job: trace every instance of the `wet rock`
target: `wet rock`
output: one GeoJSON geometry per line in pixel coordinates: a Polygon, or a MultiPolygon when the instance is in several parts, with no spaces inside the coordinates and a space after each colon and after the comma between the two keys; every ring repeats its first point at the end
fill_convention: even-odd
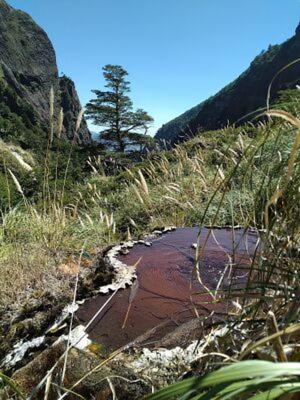
{"type": "Polygon", "coordinates": [[[136,279],[136,265],[126,265],[117,258],[121,251],[126,250],[133,247],[136,242],[128,241],[121,245],[117,245],[111,248],[107,253],[105,257],[105,261],[110,268],[113,269],[114,273],[113,279],[111,283],[103,286],[99,289],[100,293],[107,293],[121,289],[125,289],[129,285],[136,279]]]}
{"type": "MultiPolygon", "coordinates": [[[[116,394],[118,399],[122,400],[126,400],[130,399],[135,400],[143,398],[145,394],[150,392],[150,385],[144,382],[130,367],[126,365],[127,355],[122,355],[114,360],[97,371],[91,374],[78,386],[76,391],[87,398],[106,399],[112,399],[112,387],[116,394]]],[[[98,366],[101,360],[94,355],[72,350],[68,364],[69,366],[65,382],[67,387],[69,387],[89,371],[98,366]]]]}
{"type": "Polygon", "coordinates": [[[166,233],[174,231],[178,228],[174,226],[169,226],[171,227],[165,227],[162,232],[162,233],[166,233]]]}
{"type": "Polygon", "coordinates": [[[138,240],[138,243],[144,245],[148,247],[151,247],[152,243],[148,241],[144,240],[138,240]]]}
{"type": "Polygon", "coordinates": [[[125,255],[129,254],[129,250],[127,249],[121,249],[119,253],[120,254],[125,255]]]}
{"type": "Polygon", "coordinates": [[[83,350],[89,347],[92,343],[87,334],[83,325],[78,325],[69,333],[65,335],[63,335],[59,338],[58,342],[65,341],[65,342],[69,341],[70,346],[80,350],[83,350]]]}
{"type": "Polygon", "coordinates": [[[112,280],[114,275],[114,271],[112,266],[108,263],[106,261],[104,256],[105,252],[103,250],[98,257],[96,262],[92,265],[90,269],[85,269],[83,274],[81,274],[80,278],[80,282],[78,290],[78,298],[84,298],[92,296],[96,292],[98,291],[101,286],[108,285],[112,280]]]}
{"type": "MultiPolygon", "coordinates": [[[[160,340],[155,343],[155,348],[163,347],[164,348],[173,348],[178,346],[185,347],[194,341],[204,336],[204,332],[210,327],[211,327],[213,322],[212,318],[195,318],[175,328],[175,329],[160,340]]],[[[221,320],[218,318],[219,322],[221,320]]]]}

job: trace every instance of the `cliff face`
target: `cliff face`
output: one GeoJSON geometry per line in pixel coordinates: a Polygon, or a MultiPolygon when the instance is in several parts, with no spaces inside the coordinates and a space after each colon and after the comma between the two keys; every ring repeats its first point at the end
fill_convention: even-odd
{"type": "MultiPolygon", "coordinates": [[[[161,141],[164,140],[171,143],[181,141],[195,134],[201,130],[211,130],[221,128],[229,123],[244,122],[254,117],[246,115],[266,105],[266,99],[269,84],[278,71],[296,59],[300,57],[300,25],[298,25],[295,36],[280,45],[270,46],[268,50],[255,58],[248,69],[235,80],[224,88],[214,96],[205,101],[166,124],[157,131],[156,138],[161,141]]],[[[271,98],[275,98],[279,90],[293,87],[300,83],[300,62],[283,71],[275,80],[272,86],[271,98]]]]}
{"type": "MultiPolygon", "coordinates": [[[[16,10],[9,6],[4,0],[0,0],[0,75],[22,100],[24,100],[35,110],[37,118],[36,122],[42,125],[47,125],[49,118],[49,99],[50,87],[54,88],[56,104],[56,109],[62,106],[68,118],[73,120],[77,118],[77,113],[81,106],[73,83],[71,84],[72,88],[71,93],[66,86],[61,84],[58,74],[55,51],[46,33],[33,21],[31,17],[22,11],[16,10]],[[67,102],[64,100],[66,95],[65,90],[73,97],[67,102]]],[[[82,144],[88,144],[91,140],[90,134],[84,121],[80,129],[78,137],[78,142],[82,144]]],[[[64,127],[68,137],[71,137],[70,131],[72,124],[64,127]]]]}
{"type": "MultiPolygon", "coordinates": [[[[72,139],[74,134],[78,115],[80,113],[81,107],[77,92],[74,83],[70,78],[64,76],[59,79],[59,85],[61,96],[61,106],[64,112],[64,128],[66,136],[70,139],[72,139]]],[[[86,143],[86,144],[91,142],[91,134],[87,126],[85,119],[83,119],[81,123],[80,130],[78,133],[78,138],[81,143],[86,143]]]]}

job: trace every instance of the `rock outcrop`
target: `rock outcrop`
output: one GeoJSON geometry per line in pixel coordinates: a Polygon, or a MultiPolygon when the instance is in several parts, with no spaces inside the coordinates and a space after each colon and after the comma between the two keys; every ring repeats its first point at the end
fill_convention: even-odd
{"type": "MultiPolygon", "coordinates": [[[[61,97],[61,106],[64,112],[64,120],[63,122],[66,136],[72,141],[75,130],[77,120],[77,116],[79,115],[81,108],[80,102],[78,96],[74,82],[69,78],[65,76],[59,78],[59,85],[61,97]]],[[[80,127],[79,134],[79,138],[80,142],[86,144],[91,142],[91,134],[87,126],[85,119],[83,119],[80,127]]]]}
{"type": "MultiPolygon", "coordinates": [[[[156,135],[156,140],[169,142],[170,144],[184,140],[196,134],[202,130],[212,130],[222,128],[228,124],[245,122],[253,118],[254,114],[248,115],[262,107],[266,107],[266,101],[268,89],[271,81],[280,70],[296,59],[300,57],[300,26],[299,24],[293,37],[280,45],[269,46],[268,50],[264,51],[253,60],[249,68],[244,72],[234,81],[225,87],[215,95],[162,126],[158,131],[156,135]]],[[[285,89],[294,87],[300,83],[300,63],[296,63],[285,70],[277,76],[272,85],[271,100],[275,98],[278,92],[285,89]]]]}
{"type": "MultiPolygon", "coordinates": [[[[55,52],[51,42],[44,30],[37,25],[30,16],[22,11],[13,9],[4,0],[0,0],[0,76],[14,91],[24,101],[35,110],[37,122],[44,126],[48,125],[49,117],[49,99],[51,86],[54,88],[56,107],[56,111],[62,106],[66,115],[65,120],[66,124],[64,129],[68,137],[71,137],[70,131],[73,127],[72,121],[76,120],[78,112],[81,107],[73,82],[64,78],[59,79],[55,52]]],[[[78,143],[83,144],[88,144],[92,140],[84,120],[78,133],[78,143]]]]}

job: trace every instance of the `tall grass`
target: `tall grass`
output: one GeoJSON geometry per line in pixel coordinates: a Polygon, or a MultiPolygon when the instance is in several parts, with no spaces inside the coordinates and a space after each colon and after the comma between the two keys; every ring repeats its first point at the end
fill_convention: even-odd
{"type": "MultiPolygon", "coordinates": [[[[295,359],[299,360],[297,345],[297,335],[299,331],[299,313],[300,307],[299,296],[300,260],[298,251],[300,240],[299,188],[300,164],[299,150],[300,144],[300,121],[298,117],[284,111],[275,109],[266,111],[269,117],[283,119],[286,123],[271,121],[260,126],[256,133],[254,140],[244,140],[244,135],[238,137],[237,146],[230,144],[222,153],[218,150],[222,172],[218,171],[213,179],[216,186],[201,217],[200,226],[204,226],[208,212],[216,200],[215,213],[212,219],[213,226],[216,222],[226,203],[226,199],[235,185],[251,190],[253,198],[253,212],[242,222],[245,229],[254,227],[260,232],[261,246],[252,262],[247,287],[242,290],[221,291],[220,298],[239,299],[243,302],[236,322],[248,337],[249,343],[243,346],[235,342],[237,359],[260,357],[272,353],[272,347],[277,357],[278,364],[271,364],[265,361],[245,361],[223,368],[202,377],[187,379],[147,397],[147,399],[216,399],[247,398],[256,399],[295,398],[288,395],[300,392],[299,377],[299,363],[287,362],[295,359]],[[251,326],[256,321],[262,321],[256,327],[255,335],[262,338],[253,344],[253,331],[251,326]],[[261,348],[267,348],[266,353],[261,352],[261,348]],[[294,371],[290,380],[290,370],[294,371]]],[[[198,244],[197,269],[200,282],[201,278],[200,256],[206,245],[198,244]]],[[[224,349],[229,345],[225,340],[224,349]]],[[[215,360],[212,353],[211,360],[215,360]]],[[[232,330],[229,335],[234,335],[232,330]]]]}
{"type": "Polygon", "coordinates": [[[0,310],[10,309],[15,312],[32,297],[38,297],[50,292],[57,297],[72,297],[72,276],[67,276],[62,280],[64,265],[69,263],[70,255],[77,257],[84,243],[89,251],[109,243],[115,239],[115,230],[113,216],[99,210],[94,211],[88,204],[79,209],[78,204],[83,201],[81,193],[77,188],[77,182],[73,182],[73,203],[65,202],[68,176],[79,129],[83,118],[83,109],[78,116],[72,142],[69,149],[64,171],[60,171],[62,157],[59,152],[62,138],[63,124],[63,113],[61,109],[57,118],[55,114],[55,102],[53,89],[51,89],[50,98],[49,132],[44,157],[41,192],[40,196],[28,197],[22,183],[21,174],[27,173],[27,181],[37,181],[36,173],[34,156],[16,146],[0,142],[0,151],[3,156],[6,175],[8,198],[12,188],[20,194],[20,201],[18,205],[7,210],[1,215],[0,234],[0,250],[1,258],[0,263],[2,283],[0,289],[0,310]],[[56,140],[56,152],[54,152],[52,146],[54,139],[56,140]],[[63,175],[63,181],[60,180],[59,175],[63,175]]]}

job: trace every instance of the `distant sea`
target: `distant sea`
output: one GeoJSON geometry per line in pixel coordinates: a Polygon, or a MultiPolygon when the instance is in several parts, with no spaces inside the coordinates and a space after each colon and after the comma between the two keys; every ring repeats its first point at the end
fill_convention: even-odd
{"type": "Polygon", "coordinates": [[[92,140],[96,142],[100,142],[100,140],[99,133],[92,131],[91,130],[91,134],[92,140]]]}
{"type": "MultiPolygon", "coordinates": [[[[97,143],[101,143],[105,144],[105,141],[102,141],[100,136],[99,133],[92,131],[91,132],[92,140],[97,143]]],[[[127,147],[126,152],[130,152],[140,150],[140,146],[136,145],[132,145],[127,147]]],[[[107,146],[107,150],[112,151],[113,151],[113,147],[111,146],[107,146]]]]}

